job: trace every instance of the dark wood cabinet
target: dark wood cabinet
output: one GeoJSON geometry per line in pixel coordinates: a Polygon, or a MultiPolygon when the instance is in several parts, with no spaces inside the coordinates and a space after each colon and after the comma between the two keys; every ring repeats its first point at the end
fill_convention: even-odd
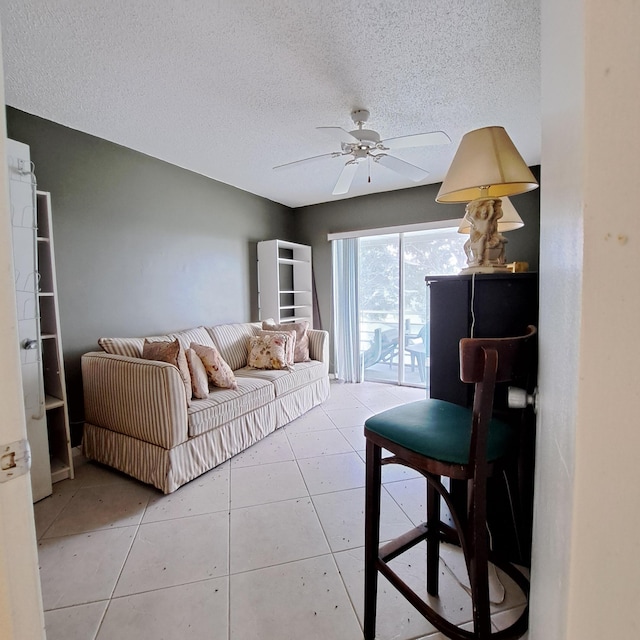
{"type": "MultiPolygon", "coordinates": [[[[462,383],[459,376],[459,340],[465,337],[506,337],[524,334],[528,325],[538,325],[538,279],[536,273],[426,277],[429,313],[429,396],[465,406],[472,406],[473,386],[462,383]]],[[[521,437],[518,469],[509,470],[508,485],[504,477],[492,478],[489,488],[489,522],[496,550],[523,564],[530,564],[535,436],[535,414],[532,409],[516,410],[507,408],[507,389],[505,385],[496,390],[495,413],[518,429],[521,437]]],[[[537,350],[534,345],[520,371],[514,385],[532,392],[536,386],[537,374],[537,350]]],[[[453,489],[457,504],[464,505],[466,488],[462,485],[453,489]]]]}
{"type": "MultiPolygon", "coordinates": [[[[506,337],[524,334],[529,324],[537,326],[538,312],[538,279],[535,273],[510,274],[478,274],[474,276],[457,276],[427,277],[430,314],[430,397],[441,399],[465,406],[470,406],[472,389],[459,380],[459,340],[466,337],[506,337]]],[[[527,372],[535,386],[536,362],[531,361],[527,372]]]]}

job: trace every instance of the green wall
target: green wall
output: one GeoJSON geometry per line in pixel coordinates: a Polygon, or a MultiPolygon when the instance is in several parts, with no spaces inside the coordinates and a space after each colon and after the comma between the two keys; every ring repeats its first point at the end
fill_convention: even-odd
{"type": "Polygon", "coordinates": [[[293,213],[286,207],[106,141],[8,107],[7,112],[8,137],[29,144],[39,189],[51,192],[61,324],[71,421],[77,423],[83,420],[80,368],[80,354],[96,348],[100,336],[143,336],[201,325],[257,320],[256,241],[275,238],[293,239],[293,213]]]}
{"type": "MultiPolygon", "coordinates": [[[[440,205],[434,201],[441,184],[435,184],[303,207],[295,210],[298,241],[312,246],[313,264],[322,328],[331,330],[331,247],[326,234],[348,231],[370,229],[459,218],[464,216],[464,205],[440,205]]],[[[505,234],[508,241],[506,249],[507,259],[528,262],[530,271],[537,271],[539,259],[539,227],[540,189],[513,197],[512,202],[526,225],[522,228],[505,234]]],[[[539,181],[540,175],[539,166],[531,168],[539,181]]]]}

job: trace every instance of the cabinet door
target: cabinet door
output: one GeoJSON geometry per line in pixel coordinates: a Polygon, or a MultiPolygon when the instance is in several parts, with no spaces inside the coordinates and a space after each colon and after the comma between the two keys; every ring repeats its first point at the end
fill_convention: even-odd
{"type": "MultiPolygon", "coordinates": [[[[537,325],[538,300],[536,274],[507,274],[503,275],[478,275],[475,279],[468,276],[439,278],[429,281],[428,292],[430,299],[430,396],[465,406],[470,406],[473,391],[471,387],[461,382],[459,375],[459,341],[465,337],[504,337],[524,334],[529,324],[537,325]]],[[[535,381],[535,370],[529,372],[529,378],[535,381]]]]}
{"type": "Polygon", "coordinates": [[[468,405],[468,390],[466,385],[459,380],[459,342],[462,337],[468,336],[469,326],[469,294],[468,280],[455,280],[437,281],[431,282],[428,289],[430,314],[430,385],[429,396],[464,406],[468,405]]]}
{"type": "MultiPolygon", "coordinates": [[[[504,275],[487,275],[435,278],[429,282],[428,293],[430,297],[430,396],[465,406],[472,406],[473,386],[462,383],[459,376],[459,340],[465,337],[475,337],[504,337],[524,334],[528,324],[537,325],[538,298],[536,274],[508,274],[504,275]]],[[[514,561],[527,565],[530,561],[531,531],[533,500],[533,479],[535,440],[535,416],[532,411],[518,412],[505,412],[507,384],[497,386],[494,408],[499,416],[511,422],[521,435],[518,469],[509,471],[509,483],[518,498],[512,513],[511,502],[502,475],[490,479],[488,487],[488,520],[492,533],[494,548],[514,561]]],[[[530,392],[535,384],[537,367],[534,353],[514,386],[527,387],[530,392]]],[[[451,481],[451,489],[454,502],[460,511],[464,513],[466,502],[466,482],[451,481]]]]}

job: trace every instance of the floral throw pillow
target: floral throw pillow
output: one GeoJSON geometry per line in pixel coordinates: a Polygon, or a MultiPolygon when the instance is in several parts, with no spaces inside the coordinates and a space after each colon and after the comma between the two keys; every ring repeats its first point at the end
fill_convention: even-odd
{"type": "Polygon", "coordinates": [[[269,335],[280,336],[285,342],[285,349],[286,361],[289,366],[293,366],[295,361],[296,332],[292,330],[290,331],[279,331],[259,330],[257,334],[258,336],[269,335]]]}
{"type": "Polygon", "coordinates": [[[193,395],[194,398],[199,399],[204,399],[208,397],[209,391],[207,371],[202,361],[193,349],[189,348],[185,350],[185,352],[191,376],[191,380],[193,395]]]}
{"type": "Polygon", "coordinates": [[[296,331],[296,340],[294,362],[306,362],[310,360],[309,347],[309,338],[307,332],[310,324],[306,321],[278,324],[273,321],[265,320],[262,326],[263,330],[276,331],[296,331]]]}
{"type": "Polygon", "coordinates": [[[163,341],[151,342],[145,339],[142,352],[143,359],[166,362],[172,364],[178,368],[181,377],[184,384],[188,404],[192,397],[191,377],[185,353],[177,339],[171,342],[163,341]]]}
{"type": "Polygon", "coordinates": [[[216,348],[197,344],[192,342],[190,347],[198,356],[201,360],[206,370],[208,379],[213,385],[224,388],[236,390],[238,387],[235,376],[231,368],[224,360],[216,348]]]}
{"type": "Polygon", "coordinates": [[[281,370],[290,368],[287,363],[286,348],[287,336],[283,336],[277,333],[261,335],[249,338],[249,352],[247,366],[258,369],[272,369],[281,370]]]}

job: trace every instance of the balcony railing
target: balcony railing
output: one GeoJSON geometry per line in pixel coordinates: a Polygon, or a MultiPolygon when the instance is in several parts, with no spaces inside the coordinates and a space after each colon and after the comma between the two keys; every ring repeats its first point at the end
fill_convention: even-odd
{"type": "Polygon", "coordinates": [[[425,323],[418,316],[412,315],[405,318],[404,349],[400,349],[399,319],[395,311],[367,310],[361,312],[360,330],[361,350],[366,379],[371,380],[398,381],[398,368],[402,361],[403,369],[403,382],[421,386],[426,385],[428,360],[425,323]]]}

